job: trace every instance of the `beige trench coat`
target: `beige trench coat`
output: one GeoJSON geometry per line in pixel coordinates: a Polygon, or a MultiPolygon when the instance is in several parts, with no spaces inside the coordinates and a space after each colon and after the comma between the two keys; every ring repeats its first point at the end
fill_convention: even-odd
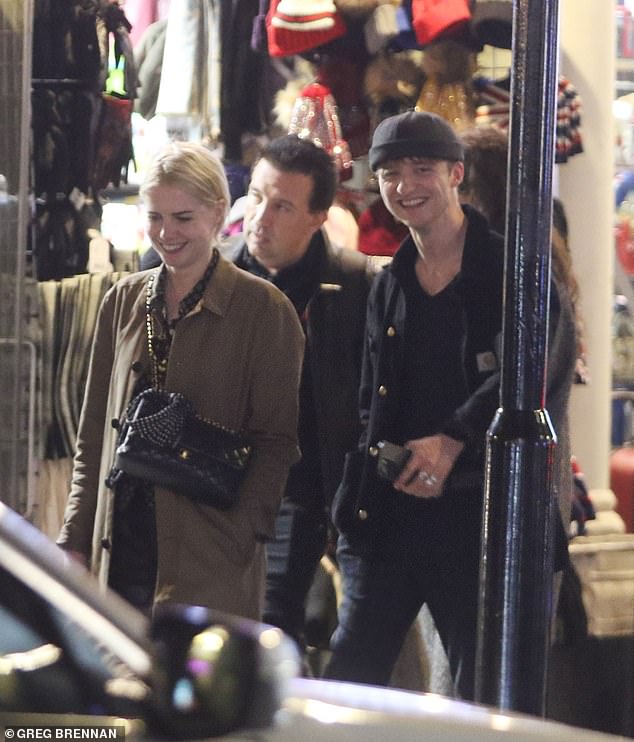
{"type": "MultiPolygon", "coordinates": [[[[291,302],[271,284],[247,274],[221,258],[199,305],[178,323],[172,342],[166,381],[167,390],[181,392],[193,402],[198,414],[245,433],[253,443],[254,450],[241,489],[239,504],[231,511],[220,511],[159,488],[155,490],[158,558],[156,600],[196,604],[259,619],[265,572],[264,538],[273,536],[275,517],[290,465],[299,458],[297,439],[298,389],[305,337],[291,302]]],[[[91,568],[104,585],[108,580],[114,493],[104,483],[115,457],[116,432],[111,421],[121,418],[139,374],[148,368],[145,310],[146,286],[151,270],[124,277],[106,294],[98,317],[78,435],[71,488],[63,525],[58,540],[61,547],[91,555],[91,568]]]]}

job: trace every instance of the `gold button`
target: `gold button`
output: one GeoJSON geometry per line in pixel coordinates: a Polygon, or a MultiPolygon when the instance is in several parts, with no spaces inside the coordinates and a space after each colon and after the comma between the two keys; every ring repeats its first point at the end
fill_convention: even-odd
{"type": "Polygon", "coordinates": [[[361,508],[358,512],[358,516],[360,520],[364,521],[368,518],[368,514],[366,510],[362,509],[361,508]]]}
{"type": "Polygon", "coordinates": [[[180,458],[184,460],[188,459],[190,455],[189,451],[186,449],[181,449],[179,453],[180,458]]]}
{"type": "Polygon", "coordinates": [[[370,446],[368,450],[369,454],[371,457],[375,457],[378,455],[379,451],[377,447],[375,446],[370,446]]]}
{"type": "Polygon", "coordinates": [[[389,337],[393,337],[396,335],[396,331],[394,327],[393,326],[389,326],[386,331],[387,336],[389,337]]]}
{"type": "Polygon", "coordinates": [[[382,396],[386,396],[387,394],[387,389],[384,385],[380,385],[377,390],[379,395],[382,396]]]}

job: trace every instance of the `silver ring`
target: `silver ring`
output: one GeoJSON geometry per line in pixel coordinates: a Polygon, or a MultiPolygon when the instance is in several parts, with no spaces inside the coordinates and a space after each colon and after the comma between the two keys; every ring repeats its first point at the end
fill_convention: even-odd
{"type": "Polygon", "coordinates": [[[420,471],[418,474],[418,478],[422,481],[425,486],[433,486],[437,483],[437,478],[432,474],[430,474],[424,471],[420,471]]]}

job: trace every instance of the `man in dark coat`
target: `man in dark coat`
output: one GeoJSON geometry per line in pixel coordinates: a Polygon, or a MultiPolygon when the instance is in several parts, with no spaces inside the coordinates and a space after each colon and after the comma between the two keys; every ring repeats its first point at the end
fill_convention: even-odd
{"type": "Polygon", "coordinates": [[[268,143],[254,167],[245,203],[243,233],[226,255],[238,266],[275,284],[292,300],[307,335],[300,395],[299,435],[302,460],[291,469],[276,527],[276,538],[267,545],[269,561],[263,619],[283,629],[302,646],[306,598],[320,560],[326,550],[331,500],[341,479],[344,457],[357,443],[359,434],[358,397],[366,303],[373,272],[365,255],[331,245],[323,227],[336,192],[337,176],[333,160],[320,146],[294,135],[285,135],[268,143]]]}
{"type": "Polygon", "coordinates": [[[339,624],[332,641],[333,655],[324,675],[330,678],[386,685],[404,638],[424,603],[430,609],[447,654],[457,695],[473,699],[485,437],[499,402],[499,372],[503,303],[503,238],[491,230],[485,218],[471,207],[459,205],[458,188],[464,176],[463,146],[450,125],[435,113],[409,112],[385,119],[376,127],[369,155],[370,167],[377,173],[382,198],[394,217],[408,226],[409,233],[389,265],[376,278],[369,298],[359,410],[363,426],[358,450],[348,455],[343,480],[335,498],[333,520],[340,532],[337,554],[343,585],[343,598],[339,610],[339,624]],[[405,447],[409,457],[392,482],[380,477],[384,468],[382,440],[405,447]]]}

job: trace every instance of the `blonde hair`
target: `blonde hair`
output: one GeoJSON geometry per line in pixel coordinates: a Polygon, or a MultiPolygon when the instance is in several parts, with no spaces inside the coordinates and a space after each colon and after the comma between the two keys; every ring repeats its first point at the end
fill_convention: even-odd
{"type": "Polygon", "coordinates": [[[204,145],[194,142],[173,141],[162,148],[156,155],[147,170],[139,192],[142,199],[148,189],[165,184],[180,188],[209,207],[221,205],[223,213],[222,225],[226,219],[230,206],[230,193],[226,175],[221,159],[204,145]]]}

